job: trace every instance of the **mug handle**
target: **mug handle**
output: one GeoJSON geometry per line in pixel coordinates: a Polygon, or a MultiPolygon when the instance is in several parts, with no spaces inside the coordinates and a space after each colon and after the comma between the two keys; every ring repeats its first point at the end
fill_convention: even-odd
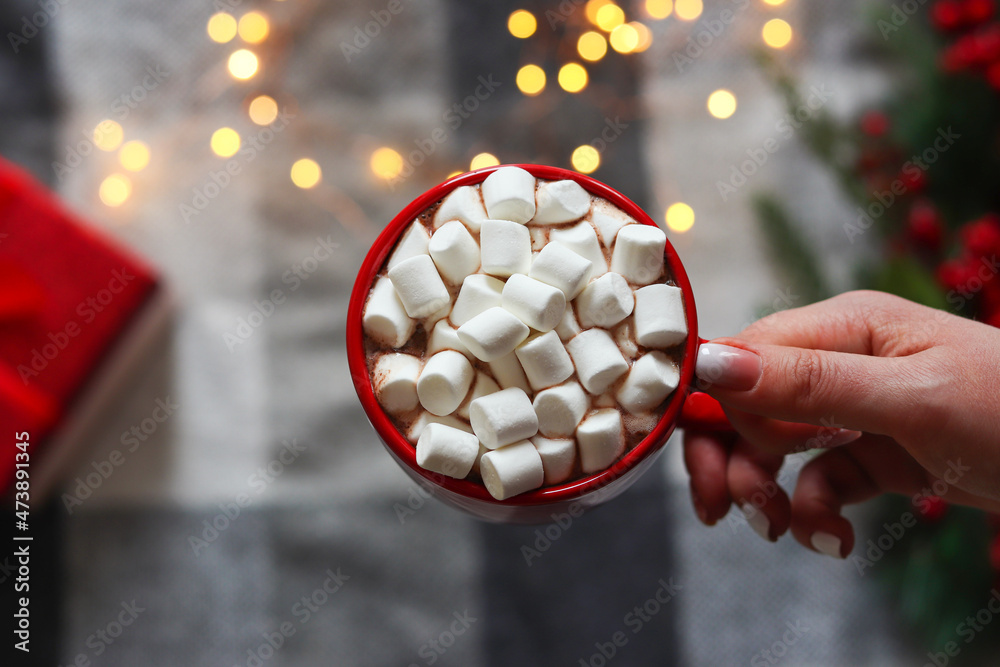
{"type": "MultiPolygon", "coordinates": [[[[704,392],[692,391],[686,398],[677,422],[678,426],[687,430],[703,432],[735,432],[733,427],[726,416],[719,402],[704,392]]],[[[699,346],[708,341],[699,338],[699,346]]]]}

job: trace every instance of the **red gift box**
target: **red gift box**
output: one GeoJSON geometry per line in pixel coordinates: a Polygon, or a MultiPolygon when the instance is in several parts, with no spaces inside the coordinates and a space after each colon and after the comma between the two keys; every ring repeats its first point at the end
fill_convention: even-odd
{"type": "Polygon", "coordinates": [[[167,301],[152,268],[66,211],[53,195],[21,169],[0,158],[0,453],[0,491],[13,487],[16,441],[27,439],[32,497],[37,499],[55,480],[91,424],[101,416],[101,408],[129,374],[122,366],[132,365],[166,322],[167,301]]]}

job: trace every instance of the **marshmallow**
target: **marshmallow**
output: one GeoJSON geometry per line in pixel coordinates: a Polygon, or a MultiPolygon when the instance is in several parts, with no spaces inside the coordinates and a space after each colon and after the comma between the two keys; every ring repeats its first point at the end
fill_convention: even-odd
{"type": "Polygon", "coordinates": [[[605,469],[612,465],[624,451],[624,437],[621,413],[614,409],[603,409],[594,413],[582,422],[577,429],[576,434],[583,473],[594,473],[605,469]]]}
{"type": "Polygon", "coordinates": [[[484,484],[491,495],[498,500],[504,500],[511,497],[541,487],[544,481],[544,469],[540,454],[533,444],[526,439],[517,443],[485,453],[480,462],[480,469],[484,484]]]}
{"type": "Polygon", "coordinates": [[[444,304],[442,308],[436,311],[430,315],[423,318],[421,321],[424,331],[433,331],[434,328],[439,321],[446,321],[450,314],[451,310],[451,303],[449,302],[444,304]]]}
{"type": "Polygon", "coordinates": [[[482,372],[477,372],[474,386],[472,391],[469,396],[457,410],[455,413],[467,420],[470,418],[470,412],[471,402],[481,397],[500,391],[501,387],[488,375],[482,372]]]}
{"type": "Polygon", "coordinates": [[[470,421],[475,434],[487,449],[496,449],[533,436],[538,432],[538,420],[530,400],[525,392],[516,388],[510,388],[479,398],[472,402],[470,410],[470,421]]]}
{"type": "Polygon", "coordinates": [[[488,362],[496,360],[510,353],[528,336],[529,328],[514,315],[500,307],[493,307],[477,315],[459,327],[457,331],[459,338],[478,359],[488,362]]]}
{"type": "Polygon", "coordinates": [[[364,309],[363,320],[363,328],[366,334],[377,341],[394,348],[402,347],[409,339],[416,327],[416,322],[409,317],[391,281],[386,277],[381,277],[375,283],[364,309]]]}
{"type": "Polygon", "coordinates": [[[638,285],[647,285],[657,280],[663,272],[666,234],[656,226],[637,224],[622,227],[617,235],[612,256],[611,271],[621,274],[632,283],[638,285]]]}
{"type": "Polygon", "coordinates": [[[452,416],[437,416],[423,410],[418,417],[412,422],[406,430],[406,437],[409,442],[416,444],[425,429],[428,425],[433,423],[442,424],[464,431],[471,434],[473,432],[471,426],[463,421],[452,416]]]}
{"type": "Polygon", "coordinates": [[[530,439],[541,457],[544,473],[544,480],[547,485],[553,485],[561,483],[569,479],[572,473],[576,458],[576,442],[572,439],[553,439],[537,436],[530,439]]]}
{"type": "Polygon", "coordinates": [[[627,318],[612,331],[612,335],[621,352],[626,359],[630,361],[635,359],[638,355],[639,351],[635,339],[633,322],[627,318]]]}
{"type": "Polygon", "coordinates": [[[391,256],[387,265],[387,269],[391,269],[401,262],[412,257],[428,253],[428,244],[430,236],[426,228],[419,220],[415,220],[407,229],[398,241],[395,249],[391,256]]]}
{"type": "Polygon", "coordinates": [[[525,342],[514,351],[532,388],[538,390],[557,385],[569,378],[573,374],[574,368],[570,357],[558,336],[553,330],[525,342]]]}
{"type": "Polygon", "coordinates": [[[457,219],[462,222],[473,232],[478,232],[482,222],[487,216],[478,189],[473,186],[462,186],[451,192],[443,201],[435,213],[433,224],[435,230],[447,222],[457,219]]]}
{"type": "Polygon", "coordinates": [[[593,209],[589,218],[599,235],[604,246],[610,248],[613,244],[620,229],[627,224],[636,224],[634,220],[619,209],[605,201],[595,201],[593,209]]]}
{"type": "Polygon", "coordinates": [[[462,342],[458,337],[457,332],[446,320],[440,320],[434,326],[428,341],[427,348],[428,355],[432,355],[443,350],[453,350],[461,353],[471,360],[475,357],[462,342]]]}
{"type": "Polygon", "coordinates": [[[454,285],[460,284],[467,276],[476,272],[480,265],[480,251],[477,243],[463,223],[455,220],[445,224],[436,231],[429,241],[427,249],[435,264],[440,274],[445,280],[454,285]]]}
{"type": "Polygon", "coordinates": [[[499,359],[489,362],[489,367],[491,372],[501,388],[506,389],[514,387],[521,389],[526,393],[531,393],[531,389],[526,376],[520,362],[517,357],[515,352],[512,352],[499,359]]]}
{"type": "Polygon", "coordinates": [[[547,243],[548,239],[548,231],[543,227],[531,225],[528,227],[531,240],[532,251],[535,252],[541,251],[547,243]]]}
{"type": "Polygon", "coordinates": [[[579,334],[569,341],[567,348],[575,364],[580,383],[593,395],[603,394],[610,386],[628,370],[629,366],[608,332],[601,329],[589,329],[579,334]]]}
{"type": "Polygon", "coordinates": [[[613,408],[617,406],[617,399],[613,392],[609,391],[593,398],[592,405],[595,408],[613,408]]]}
{"type": "Polygon", "coordinates": [[[420,359],[412,355],[397,353],[387,353],[378,357],[372,375],[374,390],[379,402],[388,413],[395,415],[403,414],[417,407],[418,401],[416,385],[422,366],[420,359]]]}
{"type": "Polygon", "coordinates": [[[634,308],[635,300],[631,289],[625,279],[617,273],[609,272],[590,282],[575,301],[577,314],[581,326],[585,328],[597,327],[610,328],[617,324],[630,315],[634,308]]]}
{"type": "Polygon", "coordinates": [[[563,342],[567,342],[582,331],[577,321],[576,317],[572,308],[566,308],[561,321],[555,330],[563,342]]]}
{"type": "Polygon", "coordinates": [[[505,278],[517,273],[527,274],[530,269],[532,256],[530,234],[524,225],[505,220],[487,220],[482,223],[480,240],[481,248],[481,263],[483,272],[498,277],[505,278]]]}
{"type": "Polygon", "coordinates": [[[566,297],[561,290],[522,274],[515,274],[508,279],[502,292],[502,306],[530,327],[542,332],[549,332],[560,322],[566,307],[566,297]]]}
{"type": "Polygon", "coordinates": [[[479,454],[479,442],[475,435],[443,424],[431,423],[422,431],[416,446],[416,461],[422,468],[451,477],[461,479],[468,475],[479,454]]]}
{"type": "Polygon", "coordinates": [[[531,222],[544,225],[567,223],[581,218],[589,212],[591,205],[591,196],[585,189],[573,180],[561,180],[559,181],[540,183],[537,189],[537,209],[531,222]]]}
{"type": "Polygon", "coordinates": [[[530,277],[559,289],[563,292],[567,300],[575,299],[586,285],[593,267],[593,263],[560,243],[556,242],[551,242],[544,247],[533,260],[529,273],[530,277]]]}
{"type": "Polygon", "coordinates": [[[549,236],[550,242],[559,242],[569,249],[593,263],[588,279],[601,275],[608,270],[608,266],[593,226],[588,221],[583,221],[571,227],[560,229],[552,229],[549,236]]]}
{"type": "Polygon", "coordinates": [[[502,302],[503,281],[493,277],[479,274],[474,274],[466,278],[463,283],[450,315],[450,320],[454,326],[461,326],[474,317],[491,308],[500,306],[502,302]]]}
{"type": "Polygon", "coordinates": [[[467,358],[460,353],[450,350],[445,350],[434,355],[428,359],[417,381],[417,392],[421,405],[432,414],[443,416],[453,413],[461,404],[467,395],[475,374],[473,367],[467,358]]]}
{"type": "Polygon", "coordinates": [[[542,435],[550,437],[571,437],[589,408],[589,400],[580,385],[574,381],[540,391],[534,398],[533,406],[538,417],[539,431],[542,435]]]}
{"type": "Polygon", "coordinates": [[[679,370],[675,362],[662,352],[654,351],[644,355],[634,362],[628,375],[616,395],[618,402],[631,413],[636,414],[647,412],[656,407],[677,388],[679,381],[679,370]]]}
{"type": "Polygon", "coordinates": [[[682,290],[678,287],[662,284],[657,284],[637,289],[634,296],[636,301],[634,323],[636,340],[640,346],[656,348],[667,348],[681,343],[687,338],[688,330],[684,310],[682,290]]]}
{"type": "Polygon", "coordinates": [[[535,215],[535,178],[528,172],[518,167],[501,167],[489,175],[482,184],[481,191],[486,210],[490,218],[512,221],[524,225],[535,215]]]}
{"type": "Polygon", "coordinates": [[[427,255],[419,255],[404,260],[388,271],[388,276],[399,297],[408,315],[413,318],[422,318],[433,314],[450,304],[450,295],[437,270],[432,259],[427,255]]]}

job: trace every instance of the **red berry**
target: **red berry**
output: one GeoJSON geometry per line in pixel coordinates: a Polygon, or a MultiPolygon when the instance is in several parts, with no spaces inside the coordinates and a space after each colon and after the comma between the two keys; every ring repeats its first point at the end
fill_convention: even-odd
{"type": "Polygon", "coordinates": [[[927,496],[920,505],[920,512],[924,519],[932,522],[941,519],[947,511],[947,503],[941,498],[937,496],[927,496]]]}
{"type": "Polygon", "coordinates": [[[977,258],[1000,253],[1000,217],[994,214],[988,214],[963,226],[961,230],[961,236],[965,247],[972,256],[977,258]]]}
{"type": "Polygon", "coordinates": [[[932,22],[937,29],[941,31],[950,31],[959,27],[963,18],[964,13],[960,4],[954,0],[939,0],[933,6],[931,12],[931,18],[932,22]]]}
{"type": "Polygon", "coordinates": [[[944,233],[940,217],[935,207],[929,202],[925,200],[919,200],[910,209],[908,219],[908,235],[915,245],[929,250],[936,251],[940,249],[944,233]]]}
{"type": "Polygon", "coordinates": [[[992,320],[996,323],[994,326],[1000,325],[1000,277],[994,274],[986,274],[990,277],[984,283],[979,304],[979,313],[985,321],[992,320]]]}
{"type": "Polygon", "coordinates": [[[880,137],[886,134],[889,129],[890,122],[886,114],[879,111],[868,111],[862,115],[860,122],[860,127],[863,133],[871,137],[880,137]]]}
{"type": "Polygon", "coordinates": [[[1000,571],[1000,534],[993,539],[993,540],[990,546],[989,556],[991,565],[995,570],[1000,571]]]}
{"type": "Polygon", "coordinates": [[[898,175],[899,180],[903,183],[907,191],[913,193],[917,193],[921,192],[926,188],[927,182],[926,172],[922,170],[909,170],[898,175]]]}
{"type": "Polygon", "coordinates": [[[965,0],[963,12],[965,22],[972,24],[979,24],[989,19],[993,16],[995,9],[995,5],[993,0],[965,0]]]}
{"type": "Polygon", "coordinates": [[[986,78],[991,87],[1000,92],[1000,62],[995,62],[989,66],[986,72],[986,78]]]}
{"type": "Polygon", "coordinates": [[[946,261],[937,268],[936,276],[939,284],[947,291],[967,292],[975,279],[977,279],[975,266],[967,258],[946,261]]]}

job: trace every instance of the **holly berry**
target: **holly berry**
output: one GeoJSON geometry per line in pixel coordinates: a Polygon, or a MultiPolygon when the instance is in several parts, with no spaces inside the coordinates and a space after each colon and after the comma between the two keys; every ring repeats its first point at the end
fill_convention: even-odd
{"type": "Polygon", "coordinates": [[[963,226],[960,233],[964,246],[970,255],[977,258],[1000,253],[1000,216],[993,214],[988,214],[963,226]]]}
{"type": "Polygon", "coordinates": [[[938,268],[936,273],[936,277],[940,285],[948,292],[964,292],[968,290],[973,281],[976,277],[976,267],[970,262],[968,258],[950,260],[941,264],[938,268]]]}
{"type": "Polygon", "coordinates": [[[947,510],[947,503],[941,498],[937,496],[927,496],[920,505],[920,513],[925,520],[929,522],[937,521],[943,517],[947,510]]]}
{"type": "Polygon", "coordinates": [[[931,19],[933,24],[939,31],[948,32],[957,29],[961,24],[964,17],[963,5],[955,0],[939,0],[933,6],[931,10],[931,19]]]}
{"type": "Polygon", "coordinates": [[[995,11],[995,3],[991,0],[965,0],[964,5],[962,8],[964,21],[969,24],[979,24],[991,18],[995,11]]]}
{"type": "Polygon", "coordinates": [[[890,125],[889,118],[883,113],[879,111],[868,111],[862,115],[860,122],[860,127],[863,133],[871,137],[876,138],[884,136],[888,132],[890,125]]]}
{"type": "Polygon", "coordinates": [[[989,556],[991,565],[994,570],[1000,571],[1000,535],[994,536],[994,538],[990,546],[989,556]]]}
{"type": "Polygon", "coordinates": [[[910,209],[907,222],[907,232],[914,245],[933,251],[939,250],[943,241],[944,231],[938,211],[928,200],[918,200],[910,209]]]}
{"type": "Polygon", "coordinates": [[[987,68],[986,74],[986,78],[991,87],[1000,92],[1000,62],[995,62],[987,68]]]}
{"type": "Polygon", "coordinates": [[[927,183],[927,177],[925,171],[921,170],[914,170],[913,169],[900,173],[898,178],[905,186],[907,191],[913,193],[919,193],[925,190],[927,183]]]}

